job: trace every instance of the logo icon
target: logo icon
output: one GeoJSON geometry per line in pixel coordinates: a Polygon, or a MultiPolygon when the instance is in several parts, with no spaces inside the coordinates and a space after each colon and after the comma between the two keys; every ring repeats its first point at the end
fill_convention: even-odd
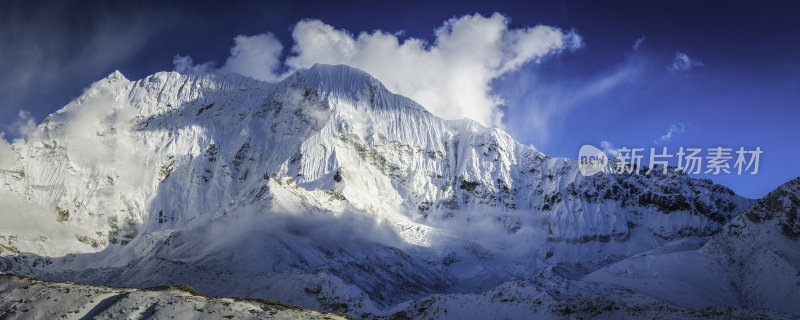
{"type": "Polygon", "coordinates": [[[579,165],[579,171],[584,176],[590,176],[606,170],[608,163],[608,158],[603,151],[591,145],[584,145],[580,148],[578,157],[579,165]]]}

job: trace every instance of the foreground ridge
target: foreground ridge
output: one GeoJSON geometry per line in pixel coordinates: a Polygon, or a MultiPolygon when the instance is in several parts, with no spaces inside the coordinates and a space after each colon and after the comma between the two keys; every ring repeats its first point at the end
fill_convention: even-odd
{"type": "Polygon", "coordinates": [[[125,318],[174,319],[203,318],[234,319],[354,319],[340,314],[326,313],[261,299],[223,298],[208,297],[188,286],[168,286],[143,289],[121,288],[44,281],[26,277],[8,274],[0,274],[0,316],[4,319],[111,319],[125,318]]]}

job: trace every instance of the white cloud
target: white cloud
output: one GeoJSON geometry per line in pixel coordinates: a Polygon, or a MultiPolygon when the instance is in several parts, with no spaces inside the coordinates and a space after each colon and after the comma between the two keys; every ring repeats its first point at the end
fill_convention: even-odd
{"type": "Polygon", "coordinates": [[[268,81],[276,81],[280,78],[277,74],[277,70],[281,64],[280,57],[283,46],[271,33],[249,36],[239,35],[234,38],[235,46],[231,48],[230,55],[225,64],[220,70],[224,72],[232,72],[258,79],[268,81]]]}
{"type": "MultiPolygon", "coordinates": [[[[96,89],[90,88],[89,93],[75,108],[71,108],[63,114],[65,126],[61,127],[59,133],[65,140],[64,145],[73,162],[85,167],[98,169],[105,168],[114,168],[119,177],[115,187],[122,188],[129,186],[143,185],[147,182],[145,177],[142,173],[150,171],[144,145],[130,134],[133,124],[130,120],[136,116],[134,109],[126,106],[124,101],[115,100],[111,91],[105,88],[96,89]]],[[[107,200],[111,202],[117,200],[107,200]]]]}
{"type": "Polygon", "coordinates": [[[617,149],[612,142],[608,141],[601,141],[600,145],[600,149],[602,149],[604,153],[606,153],[609,157],[613,159],[618,157],[618,153],[617,149]]]}
{"type": "Polygon", "coordinates": [[[26,141],[28,137],[36,132],[37,125],[32,115],[27,110],[19,110],[16,119],[11,123],[5,126],[4,131],[0,133],[0,138],[1,138],[8,142],[26,141]],[[8,133],[9,137],[4,136],[8,133]]]}
{"type": "MultiPolygon", "coordinates": [[[[91,201],[97,201],[99,208],[124,208],[125,194],[130,194],[145,185],[149,185],[153,166],[149,159],[147,146],[132,136],[133,119],[137,116],[133,108],[121,105],[122,101],[115,101],[112,89],[90,87],[82,98],[73,101],[60,111],[51,115],[59,124],[49,127],[47,131],[37,127],[32,117],[26,112],[20,112],[17,121],[10,126],[10,133],[18,135],[13,146],[0,139],[0,169],[11,169],[16,165],[25,172],[31,181],[62,181],[67,188],[92,184],[95,192],[91,197],[91,201]],[[57,139],[59,147],[63,147],[71,169],[51,172],[46,169],[48,165],[58,167],[57,163],[46,164],[47,160],[30,159],[17,163],[18,152],[12,148],[26,148],[20,144],[27,142],[29,148],[35,148],[44,142],[51,143],[51,139],[57,139]],[[102,172],[115,179],[113,184],[99,187],[93,182],[76,179],[75,171],[91,171],[93,176],[102,172]],[[40,180],[41,172],[48,172],[55,176],[40,180]]],[[[39,235],[45,236],[56,243],[62,244],[75,241],[75,234],[91,234],[95,232],[90,225],[79,223],[63,223],[57,221],[55,203],[44,200],[27,199],[21,194],[0,188],[0,202],[4,209],[0,211],[0,233],[9,231],[38,239],[39,235]]]]}
{"type": "Polygon", "coordinates": [[[671,65],[667,66],[668,70],[676,74],[681,73],[687,73],[695,67],[704,66],[702,62],[695,60],[691,58],[686,54],[680,52],[676,52],[671,65]]]}
{"type": "Polygon", "coordinates": [[[429,45],[425,41],[412,38],[401,41],[394,35],[378,31],[353,36],[344,31],[336,29],[317,20],[304,20],[295,26],[293,36],[295,40],[294,55],[287,59],[286,64],[295,69],[309,66],[316,62],[351,65],[363,69],[380,80],[391,90],[410,97],[437,115],[447,119],[467,117],[490,126],[501,126],[502,112],[497,108],[504,101],[491,93],[490,81],[502,75],[515,70],[525,63],[540,61],[543,57],[566,50],[578,49],[582,44],[580,37],[574,33],[547,26],[539,26],[521,29],[509,29],[508,19],[500,13],[487,17],[476,14],[451,19],[435,30],[435,41],[429,45]]]}
{"type": "Polygon", "coordinates": [[[671,124],[668,128],[666,133],[659,137],[659,138],[653,141],[659,145],[668,142],[673,138],[679,136],[685,132],[685,126],[682,124],[671,124]]]}
{"type": "Polygon", "coordinates": [[[18,113],[18,117],[16,121],[8,126],[11,133],[15,136],[24,140],[25,139],[36,131],[36,123],[33,118],[29,112],[21,109],[18,113]]]}
{"type": "Polygon", "coordinates": [[[491,81],[530,62],[540,62],[542,58],[567,50],[574,50],[582,47],[582,40],[576,33],[548,26],[509,29],[509,18],[497,13],[487,17],[478,14],[449,19],[435,30],[435,38],[432,44],[418,38],[399,39],[398,35],[382,31],[364,32],[354,35],[317,20],[303,20],[294,25],[292,53],[282,64],[289,70],[279,75],[281,44],[271,35],[239,36],[222,71],[235,72],[266,81],[277,80],[298,69],[308,67],[315,63],[344,64],[359,68],[373,75],[394,92],[410,97],[438,116],[448,119],[468,117],[485,125],[502,127],[502,112],[497,107],[503,103],[502,98],[491,93],[491,81]]]}
{"type": "Polygon", "coordinates": [[[10,144],[5,140],[4,133],[0,132],[0,170],[5,170],[9,169],[13,167],[17,159],[17,154],[12,148],[10,144]]]}
{"type": "Polygon", "coordinates": [[[207,62],[200,64],[193,64],[192,58],[188,56],[175,55],[173,61],[174,71],[184,74],[204,74],[214,72],[214,66],[213,62],[207,62]]]}
{"type": "Polygon", "coordinates": [[[7,131],[5,132],[0,132],[0,169],[9,169],[15,165],[18,155],[12,148],[10,142],[15,143],[19,142],[23,143],[35,134],[37,126],[35,121],[29,112],[22,110],[18,112],[18,118],[12,123],[6,127],[7,131]],[[10,139],[6,139],[6,132],[11,135],[10,139]]]}
{"type": "Polygon", "coordinates": [[[641,45],[646,41],[646,37],[645,36],[641,36],[641,37],[637,39],[632,47],[633,50],[638,50],[641,45]]]}
{"type": "Polygon", "coordinates": [[[541,148],[550,142],[552,133],[563,126],[572,126],[565,123],[568,114],[578,106],[597,108],[601,107],[595,101],[640,80],[646,71],[648,61],[636,55],[632,55],[629,59],[620,64],[592,76],[578,79],[546,71],[542,72],[535,66],[505,77],[497,85],[496,91],[508,100],[506,104],[510,116],[503,119],[508,131],[515,137],[520,137],[532,142],[541,148]]]}
{"type": "MultiPolygon", "coordinates": [[[[107,74],[145,49],[148,41],[157,32],[174,21],[166,18],[166,14],[137,6],[138,10],[120,10],[119,6],[92,6],[81,13],[81,23],[75,23],[75,5],[60,1],[49,1],[37,6],[21,5],[25,2],[4,1],[0,14],[0,79],[0,125],[8,124],[19,109],[31,110],[36,114],[48,114],[55,104],[70,97],[86,83],[96,80],[98,76],[107,74]]],[[[121,5],[126,8],[131,6],[121,5]]]]}
{"type": "Polygon", "coordinates": [[[209,230],[205,232],[197,232],[193,234],[206,234],[210,235],[199,241],[212,240],[200,247],[207,255],[241,246],[241,243],[254,241],[254,237],[268,236],[269,241],[277,240],[296,248],[307,247],[297,252],[309,252],[309,245],[319,248],[334,250],[342,249],[359,250],[366,244],[378,244],[394,247],[404,247],[405,243],[388,221],[376,219],[371,215],[357,211],[344,211],[335,215],[317,214],[300,209],[296,212],[282,212],[254,205],[236,208],[234,213],[229,213],[216,223],[202,225],[198,228],[209,230]]]}
{"type": "MultiPolygon", "coordinates": [[[[58,245],[62,245],[68,242],[75,242],[75,234],[91,234],[95,231],[89,226],[77,224],[67,224],[59,222],[55,218],[55,203],[31,203],[25,200],[24,196],[18,193],[11,192],[2,188],[0,191],[0,202],[4,208],[0,212],[0,233],[18,235],[23,241],[40,240],[42,236],[48,238],[58,245]]],[[[50,248],[42,248],[46,251],[50,248]]]]}

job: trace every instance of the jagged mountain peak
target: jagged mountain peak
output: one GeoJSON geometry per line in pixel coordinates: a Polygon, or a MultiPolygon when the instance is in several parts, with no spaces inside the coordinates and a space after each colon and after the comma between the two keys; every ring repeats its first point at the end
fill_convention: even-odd
{"type": "Polygon", "coordinates": [[[106,77],[105,79],[109,81],[109,82],[124,81],[128,81],[128,80],[119,70],[115,70],[106,77]]]}
{"type": "Polygon", "coordinates": [[[793,314],[800,314],[800,308],[796,302],[800,300],[800,252],[797,248],[800,243],[800,178],[796,178],[780,186],[724,225],[699,251],[713,259],[722,271],[717,276],[725,283],[729,283],[736,292],[736,302],[745,307],[767,308],[793,314]]]}
{"type": "Polygon", "coordinates": [[[745,211],[744,216],[753,223],[760,223],[775,219],[779,220],[778,224],[782,232],[785,236],[796,240],[800,238],[800,178],[795,178],[779,187],[760,200],[752,207],[745,211]]]}
{"type": "MultiPolygon", "coordinates": [[[[765,233],[771,233],[771,229],[776,229],[777,233],[790,240],[795,241],[800,240],[800,178],[796,178],[785,183],[768,194],[727,224],[717,236],[726,240],[709,242],[709,247],[721,243],[729,244],[729,237],[743,239],[752,237],[756,239],[758,234],[765,233]]],[[[765,241],[766,237],[758,240],[765,241]]]]}
{"type": "Polygon", "coordinates": [[[308,84],[328,89],[327,91],[358,91],[365,87],[371,86],[384,87],[381,82],[368,73],[360,69],[350,66],[341,64],[335,65],[315,63],[311,67],[299,70],[295,72],[296,75],[306,80],[308,84]]]}
{"type": "Polygon", "coordinates": [[[693,245],[691,238],[683,239],[672,248],[668,246],[629,257],[585,276],[584,280],[620,285],[629,289],[661,299],[682,307],[700,308],[717,305],[724,305],[747,308],[763,308],[796,315],[800,314],[800,282],[798,278],[800,274],[800,218],[800,179],[794,179],[781,186],[729,221],[706,242],[700,241],[693,245]],[[652,285],[657,281],[659,285],[652,285]]]}
{"type": "Polygon", "coordinates": [[[315,90],[327,99],[366,103],[372,109],[400,110],[407,109],[432,115],[425,108],[409,98],[392,92],[380,81],[368,73],[360,69],[346,65],[333,65],[317,63],[308,68],[299,70],[277,84],[279,86],[302,87],[315,90]]]}

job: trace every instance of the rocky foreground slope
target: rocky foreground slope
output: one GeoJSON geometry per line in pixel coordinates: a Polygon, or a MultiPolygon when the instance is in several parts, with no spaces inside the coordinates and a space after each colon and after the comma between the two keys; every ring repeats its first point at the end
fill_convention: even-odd
{"type": "Polygon", "coordinates": [[[728,223],[698,250],[678,250],[674,252],[659,250],[637,255],[606,267],[586,276],[584,280],[618,284],[632,290],[681,306],[699,308],[715,305],[725,305],[748,308],[763,308],[800,316],[800,221],[800,177],[788,182],[758,201],[751,207],[728,223]]]}
{"type": "Polygon", "coordinates": [[[257,299],[227,298],[210,298],[187,286],[169,286],[141,289],[133,289],[91,286],[71,283],[57,283],[10,275],[0,275],[0,318],[5,319],[198,319],[202,318],[231,319],[353,319],[344,315],[318,312],[272,301],[257,299]]]}

